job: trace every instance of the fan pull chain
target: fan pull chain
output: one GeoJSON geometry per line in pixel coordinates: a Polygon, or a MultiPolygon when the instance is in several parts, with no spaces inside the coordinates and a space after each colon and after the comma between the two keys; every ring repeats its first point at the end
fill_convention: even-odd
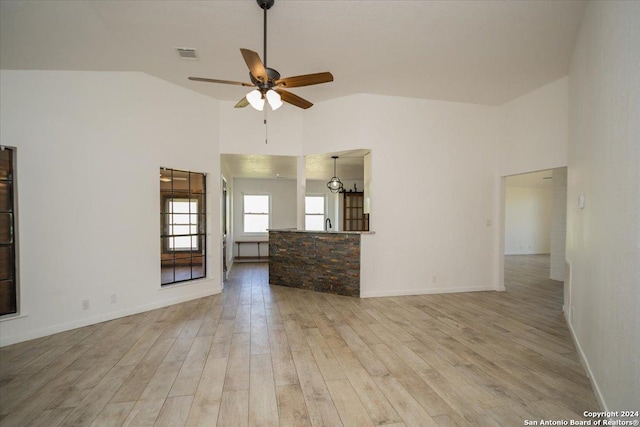
{"type": "Polygon", "coordinates": [[[268,142],[268,136],[267,129],[268,131],[267,118],[267,108],[265,108],[264,111],[264,116],[265,134],[265,144],[269,143],[268,142]]]}

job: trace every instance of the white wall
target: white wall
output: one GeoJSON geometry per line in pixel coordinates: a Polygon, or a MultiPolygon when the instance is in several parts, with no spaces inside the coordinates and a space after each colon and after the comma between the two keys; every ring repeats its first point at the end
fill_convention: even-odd
{"type": "Polygon", "coordinates": [[[554,280],[565,281],[565,262],[566,250],[565,252],[566,238],[567,196],[567,167],[562,168],[557,168],[552,170],[552,202],[551,225],[551,238],[550,249],[551,253],[550,260],[550,278],[554,280]]]}
{"type": "Polygon", "coordinates": [[[572,266],[570,325],[596,388],[597,394],[605,408],[611,410],[638,409],[640,398],[640,212],[640,2],[593,2],[588,4],[571,62],[570,73],[570,134],[568,164],[567,257],[572,266]],[[585,209],[577,208],[578,195],[585,195],[585,209]]]}
{"type": "Polygon", "coordinates": [[[499,160],[496,164],[499,176],[507,176],[567,166],[568,116],[568,78],[564,77],[507,103],[500,107],[501,122],[500,127],[499,149],[497,153],[499,160]]]}
{"type": "Polygon", "coordinates": [[[302,136],[303,116],[307,112],[289,105],[276,111],[261,112],[249,107],[237,109],[233,107],[236,102],[220,101],[219,126],[220,152],[224,154],[253,154],[292,155],[297,156],[302,154],[302,136]],[[263,120],[267,119],[266,130],[263,120]]]}
{"type": "Polygon", "coordinates": [[[17,147],[18,224],[20,276],[20,317],[0,321],[0,341],[3,345],[211,294],[220,291],[219,249],[219,195],[218,102],[141,73],[29,71],[1,71],[0,76],[0,144],[17,147]],[[165,166],[208,173],[208,278],[183,286],[160,289],[159,208],[159,166],[165,166]],[[82,311],[82,299],[90,299],[90,310],[82,311]],[[117,299],[115,305],[109,302],[114,293],[117,299]]]}
{"type": "MultiPolygon", "coordinates": [[[[289,228],[296,228],[296,193],[296,181],[287,179],[257,179],[233,178],[233,225],[235,241],[250,240],[263,240],[268,241],[268,234],[244,234],[243,229],[243,194],[267,194],[271,196],[270,228],[276,229],[289,228]]],[[[256,244],[243,244],[241,250],[241,256],[257,256],[258,252],[256,244]]],[[[261,244],[260,251],[263,256],[268,254],[268,244],[261,244]]],[[[237,246],[234,242],[234,255],[237,256],[237,246]]]]}
{"type": "Polygon", "coordinates": [[[552,193],[552,188],[528,187],[515,187],[509,185],[509,178],[507,179],[505,212],[505,254],[509,255],[524,254],[549,254],[551,245],[552,193]]]}
{"type": "Polygon", "coordinates": [[[347,150],[365,146],[372,150],[372,192],[376,194],[371,216],[375,235],[363,237],[362,262],[362,296],[377,296],[492,289],[492,229],[485,224],[493,217],[491,196],[494,172],[495,143],[498,133],[498,108],[464,104],[370,95],[358,95],[317,104],[313,115],[305,116],[305,151],[309,153],[347,150]]]}

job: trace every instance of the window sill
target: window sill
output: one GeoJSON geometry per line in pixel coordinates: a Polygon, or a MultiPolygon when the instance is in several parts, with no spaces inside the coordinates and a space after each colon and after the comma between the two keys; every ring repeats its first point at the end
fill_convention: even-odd
{"type": "Polygon", "coordinates": [[[27,313],[22,314],[16,313],[13,314],[8,314],[4,316],[0,317],[0,322],[3,322],[15,320],[27,317],[30,315],[27,313]]]}
{"type": "Polygon", "coordinates": [[[195,280],[190,280],[174,283],[159,286],[161,287],[157,290],[160,290],[173,289],[173,288],[191,285],[193,284],[197,284],[211,279],[208,277],[202,277],[204,278],[193,279],[195,280]]]}
{"type": "Polygon", "coordinates": [[[237,236],[239,237],[263,237],[268,236],[268,232],[256,232],[254,233],[242,233],[237,236]]]}

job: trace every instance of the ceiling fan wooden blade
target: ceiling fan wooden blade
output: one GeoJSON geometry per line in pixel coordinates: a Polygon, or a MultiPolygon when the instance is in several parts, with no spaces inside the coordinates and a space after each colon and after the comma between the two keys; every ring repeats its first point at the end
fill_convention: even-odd
{"type": "Polygon", "coordinates": [[[276,92],[281,95],[281,100],[288,103],[303,109],[309,109],[313,104],[307,100],[296,95],[290,92],[280,89],[276,89],[276,92]]]}
{"type": "Polygon", "coordinates": [[[234,108],[243,108],[248,106],[249,104],[249,102],[246,97],[243,97],[239,102],[235,104],[234,108]]]}
{"type": "Polygon", "coordinates": [[[259,56],[256,52],[246,49],[241,48],[241,53],[249,69],[251,74],[257,79],[263,82],[267,82],[268,78],[266,70],[259,56]]]}
{"type": "Polygon", "coordinates": [[[247,87],[252,87],[255,85],[254,84],[246,82],[242,82],[225,80],[206,78],[194,77],[188,77],[189,80],[195,81],[199,81],[213,83],[230,84],[235,85],[239,85],[247,87]]]}
{"type": "Polygon", "coordinates": [[[307,86],[330,82],[334,81],[333,75],[329,72],[320,72],[322,73],[317,73],[283,78],[276,81],[275,84],[287,88],[307,86]]]}

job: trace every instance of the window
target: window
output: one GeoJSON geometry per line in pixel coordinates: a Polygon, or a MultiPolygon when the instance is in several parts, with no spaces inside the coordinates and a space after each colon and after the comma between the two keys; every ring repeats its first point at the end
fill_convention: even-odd
{"type": "Polygon", "coordinates": [[[305,230],[324,230],[325,214],[325,196],[305,196],[305,230]]]}
{"type": "Polygon", "coordinates": [[[206,277],[206,174],[162,168],[160,172],[161,220],[161,284],[164,285],[206,277]]]}
{"type": "Polygon", "coordinates": [[[270,197],[269,195],[243,195],[243,229],[244,233],[266,233],[269,227],[270,197]]]}
{"type": "Polygon", "coordinates": [[[180,251],[198,250],[198,239],[192,239],[191,236],[196,235],[198,227],[198,204],[197,199],[181,199],[174,198],[167,199],[168,205],[167,210],[170,215],[167,215],[168,225],[168,234],[175,237],[169,240],[169,250],[180,251]]]}
{"type": "Polygon", "coordinates": [[[0,152],[0,315],[4,315],[17,313],[17,287],[16,283],[15,244],[14,201],[14,176],[13,172],[14,158],[14,150],[6,147],[2,146],[0,152]]]}

